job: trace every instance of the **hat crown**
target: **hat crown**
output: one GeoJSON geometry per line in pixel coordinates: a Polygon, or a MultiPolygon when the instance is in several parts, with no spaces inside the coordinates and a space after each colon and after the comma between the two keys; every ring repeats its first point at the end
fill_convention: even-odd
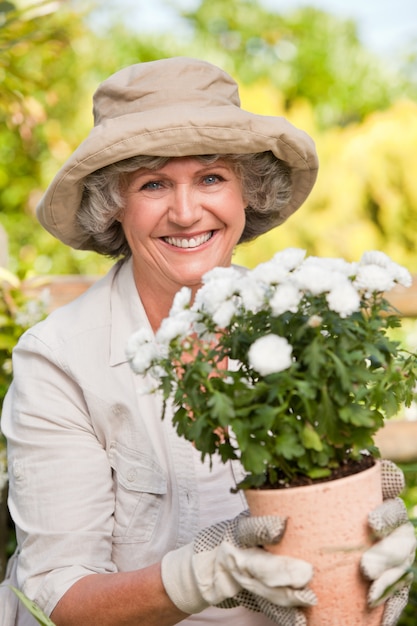
{"type": "Polygon", "coordinates": [[[136,64],[118,71],[100,85],[93,97],[93,113],[95,126],[102,124],[105,120],[132,114],[158,110],[158,109],[188,106],[194,108],[233,106],[240,107],[237,83],[226,73],[219,68],[207,62],[184,57],[178,57],[136,64]]]}

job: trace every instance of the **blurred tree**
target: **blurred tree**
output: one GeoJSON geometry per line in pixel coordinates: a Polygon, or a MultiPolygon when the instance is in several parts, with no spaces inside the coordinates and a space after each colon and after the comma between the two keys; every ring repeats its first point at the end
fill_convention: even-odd
{"type": "MultiPolygon", "coordinates": [[[[358,39],[355,25],[309,7],[283,16],[265,9],[258,0],[202,0],[194,10],[182,13],[188,27],[187,34],[173,32],[165,35],[138,34],[121,10],[102,26],[83,2],[42,1],[20,10],[15,2],[0,2],[0,77],[3,83],[0,97],[0,221],[9,234],[10,269],[22,277],[30,273],[102,273],[111,262],[93,253],[74,251],[55,240],[38,225],[34,215],[35,205],[53,175],[91,128],[91,94],[101,80],[124,65],[182,54],[201,57],[225,67],[240,83],[243,106],[263,114],[284,115],[316,139],[322,166],[316,188],[302,211],[267,239],[243,248],[236,258],[253,264],[287,245],[300,245],[315,253],[334,252],[352,257],[366,244],[396,251],[414,267],[411,221],[415,216],[414,192],[407,181],[417,180],[415,160],[410,156],[414,115],[407,115],[407,124],[398,122],[399,110],[392,104],[415,88],[415,58],[411,51],[406,64],[408,82],[388,74],[382,63],[364,50],[358,39]],[[354,148],[348,160],[348,145],[367,150],[367,157],[355,171],[354,148]],[[392,116],[397,119],[395,131],[387,134],[385,142],[377,144],[377,134],[393,127],[392,116]],[[382,120],[374,111],[386,112],[388,126],[382,131],[382,120]],[[340,237],[341,228],[353,236],[340,237]],[[381,172],[389,173],[389,180],[382,180],[381,172]]],[[[104,2],[97,5],[97,11],[103,10],[104,2]]]]}
{"type": "MultiPolygon", "coordinates": [[[[82,47],[85,29],[79,16],[75,16],[66,3],[45,1],[21,8],[10,2],[0,3],[0,74],[2,85],[0,97],[0,189],[1,221],[9,235],[10,255],[13,268],[24,274],[31,268],[40,272],[52,269],[51,261],[57,251],[56,243],[38,225],[34,216],[34,207],[44,187],[44,180],[51,177],[55,159],[63,160],[83,134],[83,125],[79,123],[79,109],[73,102],[79,103],[87,86],[78,80],[83,52],[82,47]]],[[[65,253],[64,270],[75,271],[76,263],[65,253]]],[[[61,265],[58,252],[57,266],[61,265]]],[[[89,50],[86,57],[92,59],[89,50]]]]}
{"type": "Polygon", "coordinates": [[[310,254],[334,256],[343,256],[352,261],[358,260],[364,251],[374,249],[383,250],[398,262],[403,264],[417,274],[416,234],[414,225],[417,221],[417,163],[414,157],[417,140],[417,103],[410,100],[398,100],[390,108],[368,115],[362,123],[320,131],[311,123],[312,112],[308,106],[296,107],[286,113],[289,119],[312,134],[315,138],[320,159],[320,169],[317,183],[303,207],[285,223],[257,240],[240,248],[236,255],[236,262],[252,266],[271,257],[277,250],[289,246],[305,248],[310,254]]]}
{"type": "Polygon", "coordinates": [[[344,20],[318,9],[308,6],[285,14],[267,10],[259,0],[230,0],[226,3],[221,0],[202,0],[197,8],[182,13],[192,28],[193,40],[187,43],[188,47],[194,45],[197,51],[216,58],[244,83],[250,84],[257,80],[267,78],[273,86],[283,94],[286,108],[290,108],[298,99],[305,99],[313,106],[319,126],[325,127],[341,125],[360,120],[373,111],[385,108],[400,96],[417,92],[408,79],[397,72],[391,71],[381,61],[366,50],[359,40],[357,25],[351,20],[344,20]]]}

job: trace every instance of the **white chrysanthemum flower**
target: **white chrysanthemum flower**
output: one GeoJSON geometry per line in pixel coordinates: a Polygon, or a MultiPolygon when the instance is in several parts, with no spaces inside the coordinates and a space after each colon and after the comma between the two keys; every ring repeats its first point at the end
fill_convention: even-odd
{"type": "Polygon", "coordinates": [[[217,284],[218,281],[227,280],[235,280],[241,276],[242,274],[241,270],[234,266],[223,267],[219,266],[212,269],[207,272],[203,275],[202,280],[203,284],[207,284],[212,281],[213,281],[217,284]]]}
{"type": "Polygon", "coordinates": [[[254,281],[268,285],[275,285],[285,281],[289,272],[286,267],[273,259],[271,261],[265,262],[258,265],[250,271],[251,276],[254,281]]]}
{"type": "Polygon", "coordinates": [[[221,328],[225,328],[229,325],[232,318],[236,311],[235,300],[231,299],[222,304],[213,315],[212,318],[216,325],[221,328]]]}
{"type": "Polygon", "coordinates": [[[129,359],[130,365],[133,371],[137,374],[144,374],[148,370],[155,358],[161,357],[161,353],[159,352],[157,347],[155,343],[152,342],[143,344],[129,359]]]}
{"type": "Polygon", "coordinates": [[[306,258],[302,266],[305,267],[311,267],[320,268],[325,271],[330,273],[334,273],[341,274],[345,276],[350,276],[354,273],[355,265],[357,264],[347,262],[345,259],[341,258],[317,257],[315,256],[311,256],[306,258]]]}
{"type": "Polygon", "coordinates": [[[411,286],[413,281],[411,273],[404,267],[399,265],[397,265],[397,270],[395,276],[395,282],[398,284],[403,286],[407,288],[411,286]]]}
{"type": "Polygon", "coordinates": [[[195,316],[194,313],[189,310],[185,310],[174,316],[163,319],[160,327],[156,333],[155,337],[157,345],[167,346],[174,340],[184,338],[191,332],[195,316]]]}
{"type": "Polygon", "coordinates": [[[134,357],[137,351],[141,349],[143,345],[154,341],[154,336],[150,328],[146,327],[141,327],[131,335],[128,341],[126,349],[126,355],[129,360],[134,357]]]}
{"type": "Polygon", "coordinates": [[[190,306],[191,299],[192,293],[191,289],[187,287],[183,287],[175,294],[170,312],[170,315],[173,316],[178,314],[182,312],[190,306]]]}
{"type": "Polygon", "coordinates": [[[227,268],[219,267],[212,270],[204,275],[203,280],[203,286],[197,291],[192,309],[195,310],[206,310],[211,316],[227,300],[231,298],[234,294],[236,289],[236,285],[241,276],[241,272],[232,267],[227,268]]]}
{"type": "Polygon", "coordinates": [[[148,328],[140,328],[139,330],[132,334],[128,341],[126,348],[126,355],[134,372],[138,374],[143,374],[150,366],[154,358],[160,355],[157,349],[152,331],[148,328]]]}
{"type": "Polygon", "coordinates": [[[355,279],[353,283],[357,290],[363,292],[367,295],[377,292],[383,292],[388,291],[393,288],[395,284],[394,277],[388,270],[380,265],[372,264],[367,265],[359,265],[357,271],[355,279]]]}
{"type": "Polygon", "coordinates": [[[326,295],[326,299],[330,309],[338,313],[343,318],[347,317],[360,309],[360,297],[356,290],[348,280],[341,281],[341,282],[326,295]]]}
{"type": "Polygon", "coordinates": [[[270,306],[273,315],[278,316],[285,312],[290,311],[295,313],[302,298],[302,294],[296,286],[290,282],[285,282],[277,286],[270,300],[270,306]]]}
{"type": "Polygon", "coordinates": [[[402,285],[405,287],[411,286],[412,282],[412,278],[410,272],[404,267],[396,263],[386,254],[380,251],[368,251],[363,254],[360,261],[359,266],[378,266],[386,270],[386,271],[391,277],[394,282],[402,285]]]}
{"type": "Polygon", "coordinates": [[[304,259],[306,254],[305,250],[298,248],[287,248],[275,254],[272,260],[275,263],[286,269],[287,271],[291,271],[295,269],[300,266],[304,259]]]}
{"type": "Polygon", "coordinates": [[[255,312],[263,308],[265,304],[265,286],[253,277],[252,273],[249,273],[241,277],[236,287],[241,299],[242,304],[245,310],[255,312]]]}
{"type": "Polygon", "coordinates": [[[292,363],[292,347],[285,338],[272,334],[259,337],[251,346],[248,353],[249,363],[253,369],[263,376],[274,373],[280,372],[290,367],[292,363]]]}
{"type": "Polygon", "coordinates": [[[319,265],[310,264],[306,264],[297,269],[294,274],[294,281],[298,288],[307,293],[309,292],[314,295],[319,295],[330,291],[336,287],[340,280],[344,278],[342,274],[324,268],[319,265]]]}
{"type": "Polygon", "coordinates": [[[194,302],[192,306],[192,310],[197,311],[205,311],[211,316],[223,302],[232,297],[234,289],[234,283],[230,281],[220,281],[216,283],[213,281],[208,284],[204,285],[197,291],[194,302]]]}
{"type": "Polygon", "coordinates": [[[383,252],[376,250],[368,251],[363,253],[359,263],[362,265],[378,265],[384,268],[388,268],[393,262],[389,256],[383,252]]]}

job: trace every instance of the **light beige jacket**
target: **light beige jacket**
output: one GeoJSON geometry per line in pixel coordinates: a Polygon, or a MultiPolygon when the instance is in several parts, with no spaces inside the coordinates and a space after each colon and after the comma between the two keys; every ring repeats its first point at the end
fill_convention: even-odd
{"type": "MultiPolygon", "coordinates": [[[[142,325],[149,325],[134,284],[131,262],[116,266],[107,275],[76,301],[56,311],[22,337],[14,352],[14,380],[5,402],[1,425],[9,445],[10,509],[17,527],[19,553],[10,566],[12,580],[49,615],[66,590],[85,574],[132,570],[159,561],[165,553],[192,540],[198,528],[198,494],[191,445],[176,435],[169,416],[161,421],[161,403],[157,396],[144,393],[144,380],[133,374],[125,357],[125,346],[130,335],[142,325]]],[[[36,624],[33,620],[14,619],[14,598],[3,588],[0,593],[1,626],[36,624]]],[[[200,623],[233,623],[234,610],[209,609],[195,619],[200,623]]],[[[248,622],[235,614],[236,624],[271,624],[262,616],[251,613],[248,622]]]]}

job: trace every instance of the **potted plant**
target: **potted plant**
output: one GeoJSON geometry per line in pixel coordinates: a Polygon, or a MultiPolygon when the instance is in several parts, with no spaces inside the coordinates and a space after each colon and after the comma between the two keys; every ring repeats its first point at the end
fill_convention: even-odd
{"type": "MultiPolygon", "coordinates": [[[[236,487],[259,492],[277,487],[276,492],[288,492],[288,487],[297,487],[290,499],[299,500],[302,486],[326,480],[326,491],[334,479],[370,468],[377,474],[375,434],[386,420],[412,401],[417,377],[416,356],[407,352],[389,336],[390,329],[399,326],[400,321],[384,296],[396,284],[410,286],[411,278],[409,272],[378,251],[365,253],[359,263],[349,263],[342,259],[306,258],[303,250],[287,249],[274,256],[272,260],[248,271],[235,267],[215,269],[207,274],[193,302],[189,288],[184,288],[177,294],[169,317],[165,319],[155,336],[142,329],[132,337],[128,347],[128,355],[134,372],[149,376],[151,388],[162,393],[165,412],[169,403],[173,403],[173,420],[179,435],[191,441],[204,457],[219,454],[223,462],[239,458],[247,477],[236,487]]],[[[373,507],[372,497],[365,494],[364,510],[360,513],[361,545],[367,542],[365,514],[373,507]]],[[[351,506],[346,501],[350,526],[352,510],[363,506],[356,502],[351,506]]],[[[376,476],[371,489],[379,503],[380,493],[375,486],[376,476]]],[[[357,624],[375,623],[361,615],[357,624]]],[[[316,622],[322,626],[328,624],[322,614],[316,622]]],[[[351,549],[345,546],[342,551],[343,561],[351,549]]],[[[351,489],[355,495],[364,491],[355,485],[351,489]]],[[[316,513],[320,508],[315,493],[314,505],[316,513]]],[[[334,588],[335,566],[333,562],[331,574],[334,588]]],[[[337,552],[333,546],[321,551],[337,552]]],[[[279,504],[275,512],[284,514],[279,504]]],[[[311,517],[306,526],[314,526],[311,517]]]]}

